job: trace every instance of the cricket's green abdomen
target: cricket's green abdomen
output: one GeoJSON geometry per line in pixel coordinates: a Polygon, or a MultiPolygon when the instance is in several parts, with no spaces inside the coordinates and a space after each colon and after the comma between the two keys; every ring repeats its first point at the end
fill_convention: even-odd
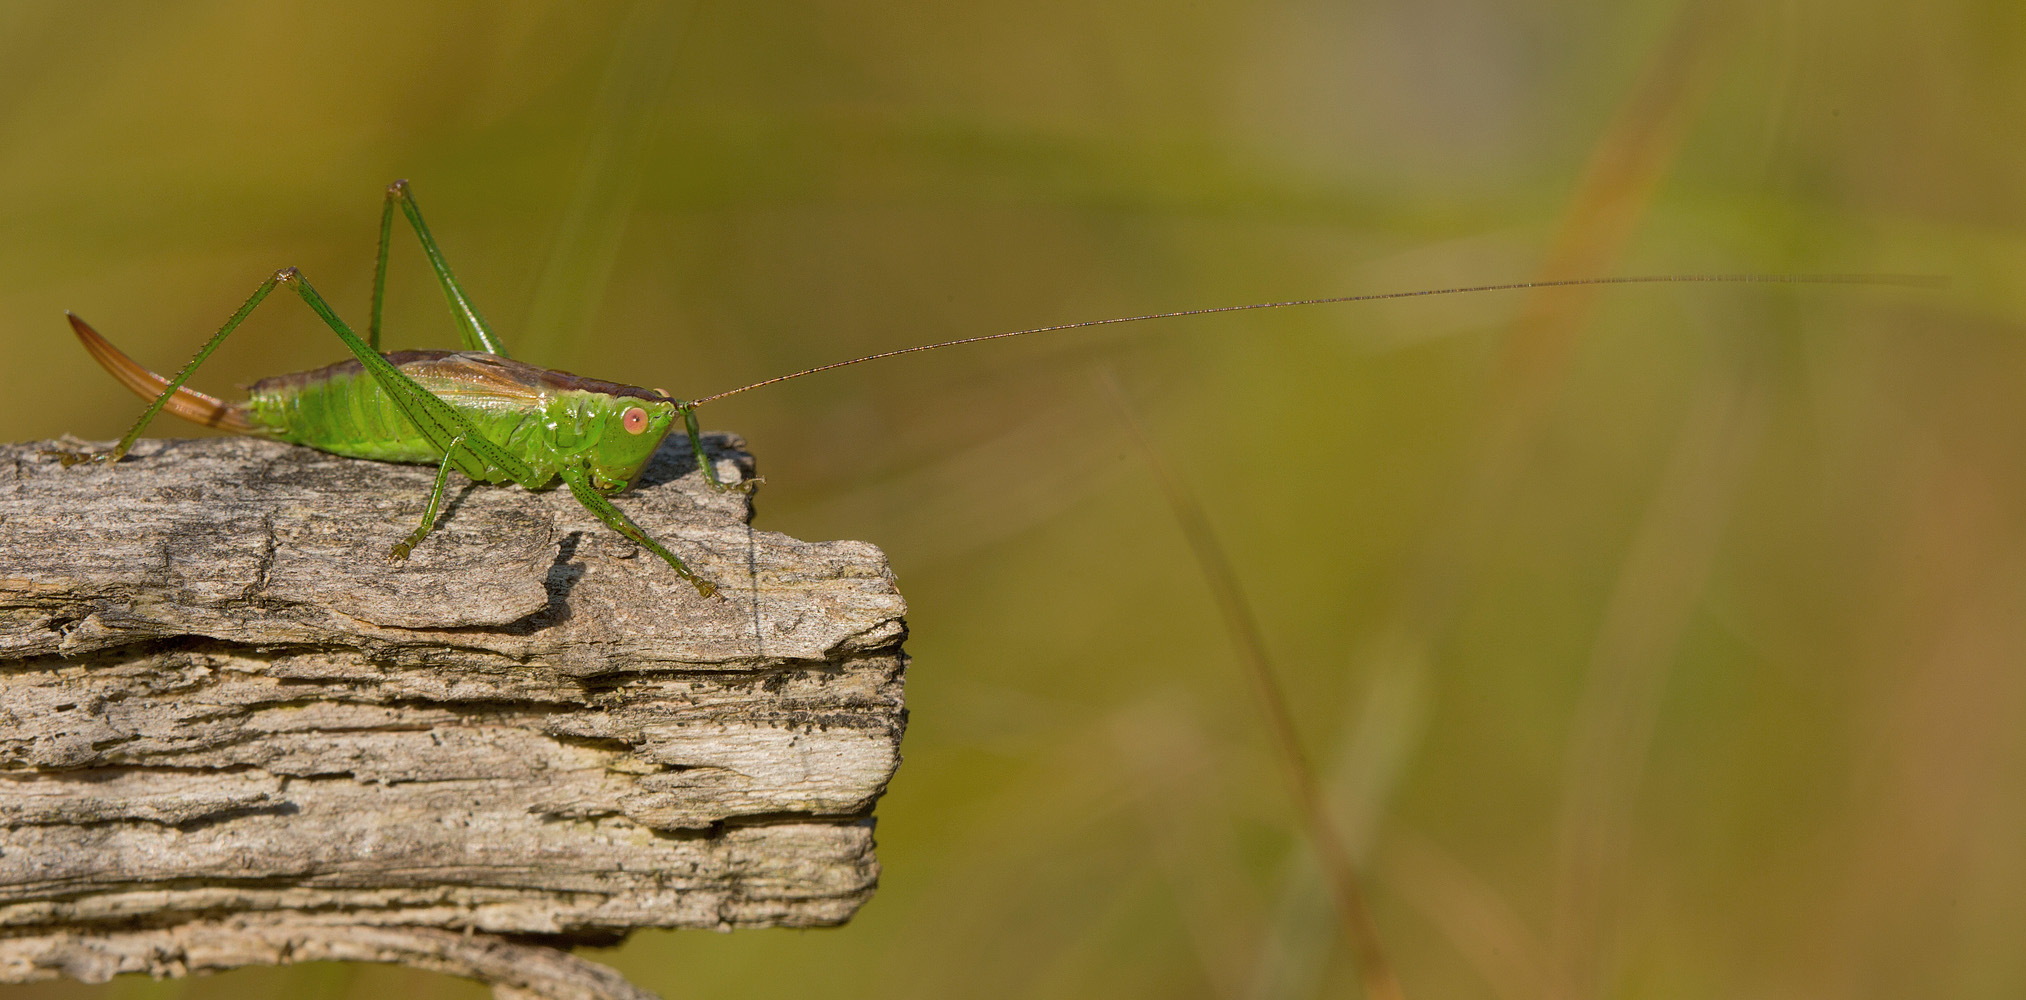
{"type": "Polygon", "coordinates": [[[314,372],[299,385],[277,386],[269,383],[296,381],[290,376],[264,380],[252,387],[247,405],[252,423],[267,436],[347,456],[397,462],[424,463],[439,461],[442,455],[361,368],[351,372],[314,372]]]}

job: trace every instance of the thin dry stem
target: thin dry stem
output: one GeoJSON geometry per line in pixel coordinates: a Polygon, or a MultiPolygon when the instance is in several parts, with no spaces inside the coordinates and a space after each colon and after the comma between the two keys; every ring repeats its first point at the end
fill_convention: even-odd
{"type": "Polygon", "coordinates": [[[1256,695],[1301,824],[1328,885],[1345,939],[1357,961],[1366,996],[1372,1000],[1403,1000],[1404,993],[1385,952],[1359,883],[1355,864],[1329,812],[1315,774],[1301,746],[1290,709],[1266,649],[1261,630],[1227,554],[1198,501],[1163,458],[1115,378],[1107,371],[1102,381],[1175,516],[1218,607],[1244,673],[1256,695]]]}

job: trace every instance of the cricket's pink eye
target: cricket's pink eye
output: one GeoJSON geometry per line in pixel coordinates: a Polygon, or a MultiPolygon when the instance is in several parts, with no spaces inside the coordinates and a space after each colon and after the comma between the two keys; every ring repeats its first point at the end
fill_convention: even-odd
{"type": "Polygon", "coordinates": [[[630,407],[622,415],[622,423],[626,431],[631,434],[640,434],[648,427],[648,415],[644,409],[639,407],[630,407]]]}

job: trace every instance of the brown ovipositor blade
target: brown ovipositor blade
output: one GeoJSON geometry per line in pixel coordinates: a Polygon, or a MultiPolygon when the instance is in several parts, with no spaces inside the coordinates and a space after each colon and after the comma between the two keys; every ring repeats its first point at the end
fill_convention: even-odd
{"type": "MultiPolygon", "coordinates": [[[[74,314],[65,314],[86,350],[115,378],[142,398],[152,402],[167,388],[169,381],[131,359],[74,314]]],[[[200,425],[236,433],[251,433],[252,427],[241,408],[187,387],[179,387],[167,401],[163,410],[173,415],[200,425]]]]}

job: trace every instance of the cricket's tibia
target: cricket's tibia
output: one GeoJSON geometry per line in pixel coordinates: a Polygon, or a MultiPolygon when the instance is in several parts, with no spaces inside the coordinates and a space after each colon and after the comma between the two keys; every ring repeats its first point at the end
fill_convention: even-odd
{"type": "MultiPolygon", "coordinates": [[[[152,402],[169,386],[169,380],[137,363],[100,335],[79,317],[67,313],[67,318],[86,350],[117,380],[143,399],[152,402]]],[[[251,433],[252,427],[241,408],[186,387],[179,387],[163,406],[165,411],[184,420],[233,433],[251,433]]]]}

